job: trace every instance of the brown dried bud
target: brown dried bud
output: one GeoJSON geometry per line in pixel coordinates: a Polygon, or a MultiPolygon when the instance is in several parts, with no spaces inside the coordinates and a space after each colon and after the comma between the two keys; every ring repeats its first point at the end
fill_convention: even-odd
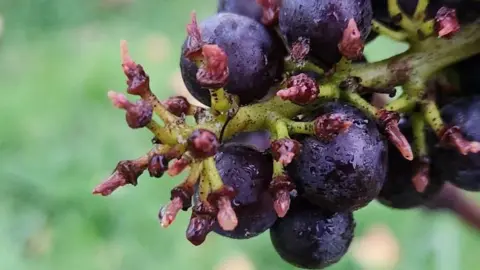
{"type": "Polygon", "coordinates": [[[219,142],[216,135],[212,132],[208,130],[204,129],[198,129],[193,131],[191,135],[188,140],[188,148],[189,150],[195,158],[206,158],[215,155],[219,146],[219,142]]]}
{"type": "Polygon", "coordinates": [[[187,26],[187,32],[188,36],[187,43],[185,47],[184,56],[189,59],[193,61],[198,60],[202,55],[202,47],[204,43],[203,43],[199,27],[197,21],[195,12],[191,12],[191,21],[187,26]]]}
{"type": "Polygon", "coordinates": [[[216,205],[217,201],[222,197],[226,197],[230,199],[234,199],[236,195],[236,192],[234,188],[228,185],[223,184],[221,188],[217,190],[215,190],[210,193],[209,194],[207,200],[211,205],[216,205]]]}
{"type": "Polygon", "coordinates": [[[289,209],[291,201],[290,198],[290,193],[286,190],[279,190],[275,193],[274,200],[274,205],[275,213],[276,211],[278,217],[283,218],[287,213],[289,209]]]}
{"type": "Polygon", "coordinates": [[[391,143],[396,146],[396,147],[400,152],[406,160],[413,160],[413,154],[410,145],[408,141],[399,129],[398,124],[400,117],[398,113],[385,110],[379,110],[377,114],[378,119],[379,123],[383,128],[384,132],[391,143]]]}
{"type": "Polygon", "coordinates": [[[133,61],[131,59],[129,55],[126,41],[122,41],[121,46],[122,67],[124,71],[124,73],[127,77],[127,83],[128,87],[127,91],[129,94],[143,96],[152,92],[150,91],[149,78],[145,72],[142,66],[137,64],[133,61]]]}
{"type": "Polygon", "coordinates": [[[257,0],[257,2],[263,9],[263,13],[262,18],[261,20],[264,25],[269,26],[276,24],[278,21],[279,10],[280,8],[279,4],[279,0],[257,0]]]}
{"type": "Polygon", "coordinates": [[[152,120],[153,108],[149,103],[143,100],[139,100],[131,106],[127,107],[126,114],[126,121],[129,127],[133,129],[142,128],[149,124],[152,120]]]}
{"type": "Polygon", "coordinates": [[[451,38],[456,33],[460,30],[460,25],[458,21],[455,9],[445,7],[441,7],[437,12],[435,19],[435,29],[439,37],[451,38]]]}
{"type": "Polygon", "coordinates": [[[422,193],[424,192],[429,183],[429,175],[430,161],[428,157],[418,157],[414,159],[414,174],[412,178],[412,182],[417,192],[422,193]]]}
{"type": "Polygon", "coordinates": [[[162,227],[167,227],[175,220],[176,216],[180,210],[184,210],[184,211],[188,210],[191,206],[192,197],[194,192],[193,186],[190,186],[184,183],[176,187],[171,190],[171,199],[170,197],[171,202],[167,205],[161,208],[159,214],[159,218],[161,221],[162,227]]]}
{"type": "Polygon", "coordinates": [[[104,196],[108,196],[119,187],[129,184],[136,186],[138,177],[142,174],[146,166],[138,161],[127,160],[125,161],[119,161],[114,171],[110,177],[102,183],[95,187],[92,193],[95,194],[100,194],[104,196]]]}
{"type": "Polygon", "coordinates": [[[298,63],[304,61],[306,58],[310,50],[310,39],[306,38],[300,38],[292,45],[291,52],[291,56],[292,60],[298,63]]]}
{"type": "Polygon", "coordinates": [[[179,117],[181,117],[188,113],[188,112],[190,105],[186,98],[181,96],[174,96],[176,97],[171,97],[165,101],[164,100],[163,104],[169,112],[179,117]]]}
{"type": "Polygon", "coordinates": [[[212,230],[215,223],[215,218],[216,212],[214,208],[207,203],[203,202],[194,207],[186,233],[187,238],[193,245],[197,246],[202,244],[205,240],[207,236],[212,230]]]}
{"type": "Polygon", "coordinates": [[[164,172],[168,170],[168,166],[169,160],[163,155],[154,154],[151,158],[149,162],[148,169],[150,176],[153,177],[159,178],[163,176],[164,172]]]}
{"type": "Polygon", "coordinates": [[[171,165],[168,170],[168,174],[171,176],[175,176],[179,174],[185,170],[189,165],[192,161],[191,159],[186,156],[182,156],[181,158],[174,161],[171,165]]]}
{"type": "Polygon", "coordinates": [[[444,128],[438,135],[440,138],[441,143],[451,146],[455,147],[462,155],[467,155],[470,153],[476,153],[480,152],[480,143],[475,141],[469,141],[465,139],[461,132],[459,127],[455,126],[448,128],[444,128]]]}
{"type": "Polygon", "coordinates": [[[228,66],[228,59],[226,54],[219,46],[212,44],[214,45],[203,45],[202,50],[203,62],[202,66],[198,70],[196,75],[198,83],[203,87],[216,89],[225,86],[228,80],[229,71],[228,66]]]}
{"type": "Polygon", "coordinates": [[[352,17],[348,22],[347,26],[343,33],[342,39],[338,45],[339,50],[341,54],[345,57],[350,60],[355,60],[361,58],[363,54],[364,43],[362,39],[361,34],[354,19],[352,17]]]}
{"type": "Polygon", "coordinates": [[[297,141],[292,139],[286,138],[282,138],[284,139],[279,139],[272,142],[271,146],[272,154],[275,160],[279,162],[283,165],[285,166],[291,163],[294,157],[299,153],[301,146],[301,144],[297,141]]]}
{"type": "Polygon", "coordinates": [[[176,217],[179,211],[182,209],[183,205],[182,199],[178,197],[176,197],[172,199],[170,203],[165,206],[161,208],[158,215],[161,222],[161,226],[165,228],[172,224],[176,217]]]}
{"type": "Polygon", "coordinates": [[[234,230],[238,223],[237,217],[232,207],[231,202],[236,196],[236,191],[230,186],[224,184],[221,188],[212,192],[208,195],[207,200],[212,206],[216,206],[218,210],[217,217],[217,221],[222,229],[228,231],[234,230]]]}
{"type": "Polygon", "coordinates": [[[238,219],[235,212],[232,207],[231,200],[227,197],[224,196],[219,198],[217,202],[218,212],[217,217],[217,221],[221,228],[226,231],[231,231],[235,229],[237,227],[238,223],[238,219]]]}
{"type": "Polygon", "coordinates": [[[347,131],[349,127],[354,123],[348,120],[346,115],[341,113],[329,113],[320,116],[315,119],[314,124],[314,132],[316,137],[321,140],[326,141],[330,141],[339,134],[347,131]]]}
{"type": "Polygon", "coordinates": [[[290,192],[295,189],[295,186],[291,180],[287,175],[281,175],[275,177],[270,184],[269,190],[273,197],[274,201],[274,208],[276,212],[278,217],[282,218],[286,215],[289,209],[290,205],[290,192]]]}
{"type": "Polygon", "coordinates": [[[165,228],[172,224],[180,210],[186,210],[191,207],[191,203],[194,190],[193,186],[187,185],[185,181],[184,183],[176,187],[171,190],[171,194],[170,203],[160,209],[159,214],[159,218],[161,222],[161,226],[165,228]]]}
{"type": "Polygon", "coordinates": [[[289,100],[294,103],[302,105],[307,104],[313,102],[317,98],[319,91],[316,81],[305,74],[303,73],[290,77],[287,81],[287,88],[278,91],[276,95],[285,100],[289,100]]]}
{"type": "Polygon", "coordinates": [[[107,94],[108,97],[111,101],[113,105],[117,108],[127,110],[125,109],[129,106],[132,106],[131,102],[129,101],[128,100],[124,94],[113,91],[109,91],[107,94]]]}
{"type": "Polygon", "coordinates": [[[186,211],[187,210],[191,207],[192,199],[194,192],[194,187],[189,185],[184,182],[171,190],[171,198],[169,199],[173,200],[175,198],[180,198],[182,201],[182,210],[186,211]]]}
{"type": "Polygon", "coordinates": [[[123,94],[112,91],[108,91],[108,96],[112,102],[115,107],[122,109],[126,111],[126,120],[129,127],[135,129],[144,127],[149,124],[152,119],[153,109],[151,105],[147,102],[143,100],[139,100],[135,103],[131,103],[123,94]]]}

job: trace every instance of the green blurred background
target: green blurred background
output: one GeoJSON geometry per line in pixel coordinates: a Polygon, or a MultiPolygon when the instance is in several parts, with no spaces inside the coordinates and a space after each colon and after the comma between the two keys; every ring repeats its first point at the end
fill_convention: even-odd
{"type": "MultiPolygon", "coordinates": [[[[181,87],[178,71],[179,48],[185,36],[185,26],[191,10],[196,10],[200,19],[216,11],[214,0],[0,0],[0,124],[0,270],[34,269],[39,270],[70,269],[104,270],[115,269],[191,269],[268,270],[293,268],[280,260],[269,243],[268,233],[248,241],[233,241],[211,234],[203,246],[195,248],[184,238],[188,215],[183,213],[170,228],[162,230],[157,219],[158,208],[168,200],[169,191],[181,178],[150,179],[145,173],[137,187],[127,186],[107,198],[91,195],[92,188],[111,172],[118,160],[138,157],[149,149],[151,136],[146,130],[131,131],[125,123],[123,113],[113,108],[106,97],[107,89],[125,90],[125,79],[120,69],[119,40],[128,39],[133,59],[144,65],[151,76],[153,89],[162,99],[181,87]]],[[[479,235],[448,214],[431,215],[419,210],[403,212],[388,210],[375,202],[355,214],[357,221],[357,237],[346,257],[330,269],[438,269],[442,270],[477,269],[480,263],[479,235]]],[[[402,48],[379,40],[366,50],[370,59],[379,58],[402,48]]]]}

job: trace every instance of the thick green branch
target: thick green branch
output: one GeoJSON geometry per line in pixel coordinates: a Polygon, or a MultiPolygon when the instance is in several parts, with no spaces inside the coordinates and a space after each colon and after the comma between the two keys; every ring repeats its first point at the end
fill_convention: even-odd
{"type": "MultiPolygon", "coordinates": [[[[432,37],[418,43],[408,51],[389,59],[374,63],[353,64],[350,69],[338,70],[335,76],[326,79],[320,83],[319,101],[323,99],[329,100],[339,98],[338,84],[341,80],[352,76],[360,78],[362,86],[376,88],[386,88],[405,85],[407,86],[422,85],[430,76],[446,67],[476,54],[480,53],[480,24],[476,22],[466,26],[451,39],[440,39],[432,37]]],[[[224,138],[228,138],[241,131],[255,131],[266,127],[268,118],[281,117],[289,119],[309,109],[275,97],[265,102],[253,104],[245,107],[241,107],[225,128],[224,138]]],[[[186,140],[193,129],[185,126],[181,128],[175,128],[162,130],[162,138],[168,138],[167,142],[186,140]]],[[[420,97],[425,89],[415,87],[412,93],[407,93],[413,100],[406,98],[404,104],[397,104],[398,106],[407,108],[414,104],[415,99],[420,97]]],[[[205,128],[219,135],[223,125],[217,121],[199,124],[197,128],[205,128]]],[[[342,94],[343,98],[352,99],[357,97],[353,94],[342,94]]],[[[373,113],[375,111],[369,111],[369,106],[366,112],[373,113]]]]}
{"type": "Polygon", "coordinates": [[[476,54],[480,53],[480,22],[475,22],[470,25],[464,26],[462,30],[451,39],[440,39],[435,37],[431,37],[421,42],[416,43],[409,51],[388,59],[374,63],[370,63],[354,64],[350,74],[362,79],[362,85],[369,87],[377,87],[382,88],[402,85],[410,81],[415,81],[420,79],[425,81],[433,74],[452,64],[456,63],[476,54]]]}

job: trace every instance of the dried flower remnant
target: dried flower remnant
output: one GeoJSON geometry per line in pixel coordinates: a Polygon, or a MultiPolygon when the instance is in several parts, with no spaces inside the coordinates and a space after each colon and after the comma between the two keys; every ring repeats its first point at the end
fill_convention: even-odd
{"type": "Polygon", "coordinates": [[[451,38],[455,34],[460,30],[460,25],[457,18],[455,9],[451,9],[446,7],[441,7],[438,11],[435,17],[435,29],[439,37],[451,38]]]}
{"type": "Polygon", "coordinates": [[[326,141],[330,141],[340,133],[347,132],[349,127],[354,123],[347,119],[346,115],[338,113],[330,113],[328,114],[322,115],[316,118],[314,122],[314,128],[315,136],[321,140],[326,141]]]}
{"type": "Polygon", "coordinates": [[[287,88],[278,91],[276,95],[285,100],[289,100],[297,104],[307,104],[312,102],[316,100],[319,92],[318,87],[316,81],[305,74],[303,73],[290,77],[287,81],[287,88]]]}
{"type": "Polygon", "coordinates": [[[354,19],[353,18],[348,21],[347,29],[344,30],[342,39],[338,46],[339,49],[342,55],[351,60],[355,60],[360,58],[363,54],[364,43],[361,36],[360,32],[354,19]]]}

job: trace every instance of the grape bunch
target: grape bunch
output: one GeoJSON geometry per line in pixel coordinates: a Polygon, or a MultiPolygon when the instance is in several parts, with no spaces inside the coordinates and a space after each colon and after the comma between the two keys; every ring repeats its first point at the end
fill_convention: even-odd
{"type": "Polygon", "coordinates": [[[480,1],[470,0],[219,0],[217,13],[199,22],[192,11],[179,57],[182,78],[187,89],[202,106],[193,105],[185,96],[173,96],[161,102],[150,89],[150,78],[142,67],[131,59],[125,42],[121,43],[122,67],[127,79],[127,93],[140,97],[133,103],[122,93],[111,91],[107,93],[114,106],[125,111],[126,123],[133,129],[146,128],[154,134],[152,149],[140,158],[120,161],[111,175],[94,189],[93,193],[107,196],[123,185],[137,185],[139,177],[147,170],[151,177],[174,176],[188,170],[185,179],[170,191],[170,201],[160,208],[159,217],[162,227],[169,227],[181,211],[191,211],[185,237],[194,245],[201,245],[211,232],[232,239],[249,239],[269,231],[273,247],[284,261],[300,268],[323,269],[338,262],[347,252],[355,234],[354,212],[376,201],[391,208],[408,209],[429,206],[445,197],[442,192],[453,185],[463,190],[480,191],[480,129],[477,124],[480,119],[480,1]],[[369,63],[363,55],[364,47],[379,35],[410,44],[408,51],[379,62],[369,63]],[[389,96],[391,101],[380,104],[371,100],[389,96]],[[404,88],[402,93],[395,93],[398,86],[404,88]]]}

